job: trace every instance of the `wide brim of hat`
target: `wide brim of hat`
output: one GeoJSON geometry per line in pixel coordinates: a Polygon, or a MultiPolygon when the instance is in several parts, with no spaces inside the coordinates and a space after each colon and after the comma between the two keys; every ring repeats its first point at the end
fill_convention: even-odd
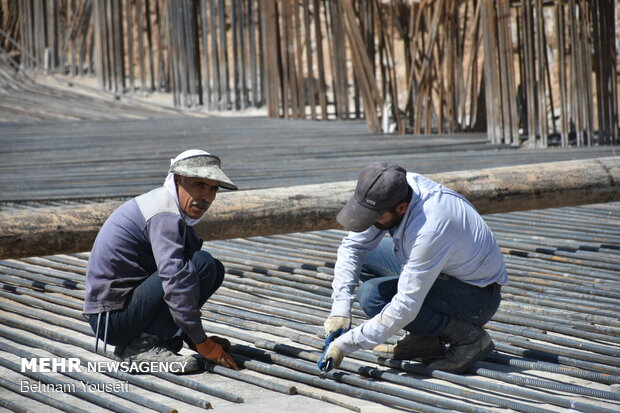
{"type": "Polygon", "coordinates": [[[384,211],[373,210],[362,205],[352,196],[344,207],[337,216],[336,219],[341,226],[347,230],[355,232],[362,232],[369,228],[383,215],[384,211]]]}
{"type": "Polygon", "coordinates": [[[196,167],[198,166],[186,167],[176,167],[173,172],[188,177],[193,177],[211,180],[217,182],[222,188],[233,190],[237,190],[238,188],[224,173],[220,168],[215,165],[211,165],[205,166],[196,167]]]}

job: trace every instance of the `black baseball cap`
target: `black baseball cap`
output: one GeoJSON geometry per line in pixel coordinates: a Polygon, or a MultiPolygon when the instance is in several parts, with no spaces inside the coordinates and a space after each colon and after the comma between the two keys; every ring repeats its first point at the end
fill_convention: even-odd
{"type": "Polygon", "coordinates": [[[385,213],[404,200],[408,194],[408,184],[406,178],[406,170],[397,164],[385,162],[374,162],[360,172],[354,194],[337,216],[337,220],[347,231],[362,232],[371,226],[385,213]]]}

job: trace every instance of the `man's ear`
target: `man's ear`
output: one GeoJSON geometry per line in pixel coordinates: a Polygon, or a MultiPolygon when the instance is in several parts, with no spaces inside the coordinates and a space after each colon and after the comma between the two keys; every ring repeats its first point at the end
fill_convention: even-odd
{"type": "Polygon", "coordinates": [[[402,202],[396,206],[396,210],[398,213],[398,214],[402,216],[403,215],[406,213],[408,206],[409,203],[407,202],[402,202]]]}

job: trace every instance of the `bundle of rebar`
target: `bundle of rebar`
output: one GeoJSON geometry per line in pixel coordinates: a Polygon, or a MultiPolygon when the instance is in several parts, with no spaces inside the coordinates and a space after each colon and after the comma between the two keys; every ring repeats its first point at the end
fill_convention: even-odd
{"type": "MultiPolygon", "coordinates": [[[[259,386],[273,400],[279,397],[309,397],[355,411],[381,403],[381,409],[438,412],[449,410],[468,412],[514,411],[532,413],[570,410],[603,413],[619,410],[620,396],[615,390],[620,383],[620,324],[618,320],[620,225],[620,207],[617,203],[489,215],[484,217],[496,235],[506,262],[511,284],[502,288],[503,302],[487,327],[495,343],[495,350],[484,360],[475,363],[466,374],[457,375],[427,368],[418,362],[389,359],[368,351],[358,351],[346,357],[339,369],[323,375],[316,366],[324,341],[318,337],[331,306],[330,294],[337,248],[345,232],[334,230],[208,242],[203,247],[224,263],[227,273],[222,286],[201,309],[206,333],[224,336],[233,341],[232,354],[243,370],[236,372],[207,364],[207,374],[177,377],[167,373],[133,376],[118,372],[105,373],[104,380],[128,381],[128,391],[87,394],[75,390],[63,400],[74,405],[77,397],[84,406],[104,406],[117,412],[146,407],[159,411],[182,411],[192,406],[219,408],[232,401],[237,411],[251,411],[256,408],[249,400],[243,405],[240,393],[250,386],[259,386]]],[[[95,383],[101,379],[92,372],[55,374],[21,371],[15,359],[39,357],[79,357],[81,361],[117,360],[111,353],[94,352],[93,333],[81,314],[88,253],[0,261],[0,323],[1,370],[9,377],[63,385],[73,380],[95,383]]],[[[21,391],[8,380],[0,380],[13,399],[32,406],[25,396],[50,406],[68,408],[52,394],[21,391]]],[[[356,303],[352,312],[354,326],[367,318],[356,303]]],[[[291,406],[306,406],[313,401],[291,401],[291,406]]]]}
{"type": "Polygon", "coordinates": [[[10,40],[17,39],[26,52],[15,56],[28,69],[39,68],[73,74],[96,73],[101,88],[117,94],[145,93],[156,90],[171,92],[174,106],[213,110],[239,110],[267,105],[268,116],[301,119],[366,119],[370,131],[422,134],[485,130],[493,143],[519,145],[525,140],[530,147],[618,144],[618,81],[615,24],[617,1],[559,0],[528,0],[408,1],[242,0],[103,0],[67,1],[27,0],[19,3],[0,1],[0,21],[4,27],[0,44],[7,53],[15,48],[10,40]]]}

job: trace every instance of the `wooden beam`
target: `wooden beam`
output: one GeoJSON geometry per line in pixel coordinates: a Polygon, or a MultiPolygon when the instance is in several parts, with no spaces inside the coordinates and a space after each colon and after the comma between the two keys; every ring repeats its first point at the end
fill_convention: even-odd
{"type": "MultiPolygon", "coordinates": [[[[620,156],[585,160],[546,163],[476,170],[430,174],[429,177],[464,195],[482,214],[596,203],[620,201],[620,156]]],[[[220,194],[205,218],[195,228],[205,240],[222,239],[337,228],[335,217],[353,192],[355,181],[340,182],[224,193],[220,194]]],[[[90,249],[100,227],[107,218],[122,203],[117,201],[72,207],[55,207],[5,212],[0,213],[0,259],[14,258],[86,251],[90,249]]]]}

